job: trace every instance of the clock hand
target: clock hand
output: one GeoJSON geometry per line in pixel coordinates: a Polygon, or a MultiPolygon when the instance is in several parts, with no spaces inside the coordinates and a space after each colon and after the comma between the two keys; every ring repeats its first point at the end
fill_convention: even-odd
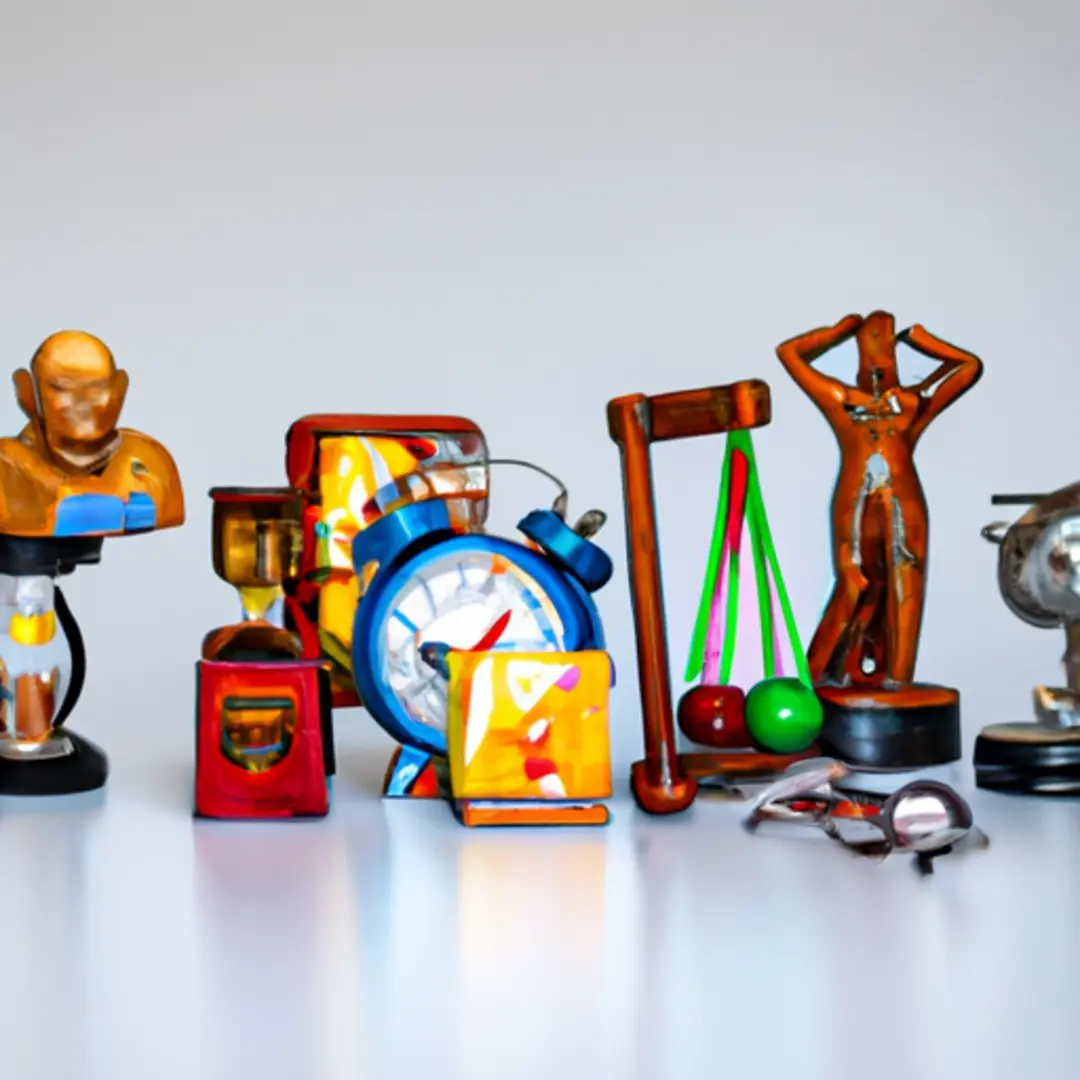
{"type": "Polygon", "coordinates": [[[493,648],[502,636],[510,622],[512,617],[510,610],[505,610],[482,637],[479,642],[467,651],[476,652],[486,652],[493,648]]]}
{"type": "MultiPolygon", "coordinates": [[[[449,681],[450,674],[447,659],[452,650],[448,644],[437,642],[424,642],[419,648],[421,660],[449,681]]],[[[498,641],[511,621],[512,613],[508,610],[499,616],[473,648],[458,651],[483,652],[490,650],[498,641]]]]}

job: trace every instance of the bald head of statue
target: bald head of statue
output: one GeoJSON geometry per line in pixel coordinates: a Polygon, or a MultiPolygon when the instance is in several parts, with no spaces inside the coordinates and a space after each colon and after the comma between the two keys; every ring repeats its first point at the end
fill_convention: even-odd
{"type": "Polygon", "coordinates": [[[95,468],[107,461],[119,442],[117,425],[129,382],[126,373],[117,369],[112,353],[102,341],[90,334],[77,331],[63,331],[47,338],[35,353],[29,368],[16,371],[14,378],[18,401],[50,456],[60,464],[79,471],[95,468]]]}

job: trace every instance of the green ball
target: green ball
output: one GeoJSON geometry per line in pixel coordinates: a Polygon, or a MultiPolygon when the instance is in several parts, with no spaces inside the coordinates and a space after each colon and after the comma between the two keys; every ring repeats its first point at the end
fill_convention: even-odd
{"type": "Polygon", "coordinates": [[[778,754],[793,754],[808,749],[820,733],[823,723],[823,708],[815,692],[799,680],[792,677],[778,677],[760,681],[748,693],[745,702],[745,721],[751,738],[763,749],[778,754]]]}

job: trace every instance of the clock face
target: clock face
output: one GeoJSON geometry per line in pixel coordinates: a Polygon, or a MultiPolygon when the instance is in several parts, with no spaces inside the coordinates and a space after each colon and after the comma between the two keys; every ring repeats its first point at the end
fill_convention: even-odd
{"type": "Polygon", "coordinates": [[[443,733],[447,708],[446,680],[421,659],[420,648],[426,643],[440,643],[459,650],[565,651],[566,627],[551,599],[535,579],[503,554],[459,547],[419,562],[412,574],[403,581],[389,601],[380,634],[381,677],[413,721],[443,733]]]}

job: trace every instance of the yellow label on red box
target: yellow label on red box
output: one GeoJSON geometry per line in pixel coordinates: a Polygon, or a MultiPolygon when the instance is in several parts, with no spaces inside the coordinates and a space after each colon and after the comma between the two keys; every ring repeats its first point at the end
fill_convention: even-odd
{"type": "Polygon", "coordinates": [[[612,791],[609,727],[609,701],[612,671],[610,657],[602,650],[575,653],[451,652],[447,658],[450,672],[447,724],[447,750],[453,796],[459,800],[586,800],[610,798],[612,791]]]}

